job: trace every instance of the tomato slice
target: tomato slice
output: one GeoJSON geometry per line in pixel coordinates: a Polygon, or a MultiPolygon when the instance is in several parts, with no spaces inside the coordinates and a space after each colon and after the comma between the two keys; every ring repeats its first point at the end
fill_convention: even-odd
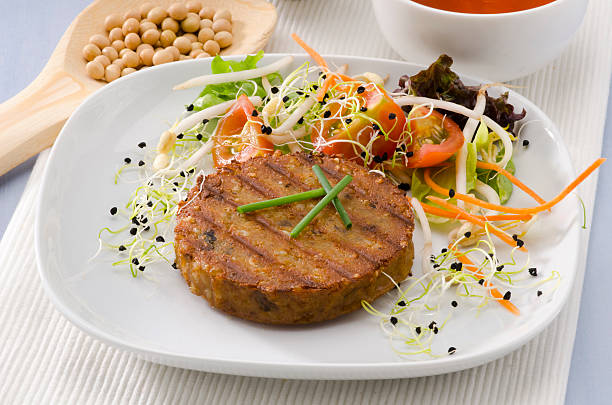
{"type": "Polygon", "coordinates": [[[414,154],[407,159],[406,166],[409,168],[415,168],[430,167],[441,163],[447,160],[463,146],[464,138],[462,131],[458,125],[451,119],[434,110],[430,114],[430,109],[425,107],[419,107],[412,110],[409,116],[409,123],[412,136],[412,142],[407,149],[414,154]]]}
{"type": "Polygon", "coordinates": [[[213,139],[214,145],[212,152],[214,164],[218,167],[226,165],[233,161],[243,162],[255,156],[265,156],[273,153],[274,149],[272,142],[267,139],[262,132],[262,127],[263,123],[261,118],[253,116],[254,107],[246,95],[241,95],[236,102],[220,120],[215,134],[213,139]]]}
{"type": "MultiPolygon", "coordinates": [[[[358,146],[346,141],[351,140],[366,146],[374,136],[378,137],[372,143],[372,154],[382,160],[386,160],[392,157],[405,125],[405,115],[401,109],[387,94],[384,89],[374,83],[362,84],[357,83],[353,85],[346,85],[346,91],[347,95],[358,98],[360,102],[361,112],[366,117],[356,117],[344,125],[339,119],[333,120],[327,119],[323,121],[323,126],[319,123],[315,124],[312,130],[312,136],[316,150],[332,155],[340,155],[349,160],[364,160],[361,156],[363,150],[358,146]],[[372,120],[376,121],[379,128],[373,127],[372,120]],[[387,134],[386,140],[380,129],[387,134]]],[[[330,103],[329,110],[334,117],[340,108],[338,103],[330,103]]]]}

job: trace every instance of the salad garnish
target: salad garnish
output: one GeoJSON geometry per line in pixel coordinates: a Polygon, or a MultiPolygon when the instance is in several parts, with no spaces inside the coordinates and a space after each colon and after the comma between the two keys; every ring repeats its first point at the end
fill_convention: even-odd
{"type": "MultiPolygon", "coordinates": [[[[304,151],[343,156],[394,182],[410,202],[424,235],[421,266],[415,266],[414,275],[396,288],[393,306],[381,310],[363,301],[364,310],[379,318],[381,328],[390,338],[397,353],[437,356],[461,353],[461,347],[451,346],[441,354],[432,350],[433,337],[443,331],[457,307],[480,310],[495,301],[513,315],[520,315],[522,302],[546,302],[562,279],[556,270],[535,267],[529,261],[527,232],[606,160],[598,159],[549,202],[519,179],[512,154],[517,145],[528,146],[517,127],[527,111],[516,112],[507,92],[494,99],[487,91],[498,84],[466,86],[450,68],[453,60],[444,54],[428,68],[412,76],[402,76],[396,92],[385,91],[383,75],[370,72],[347,76],[346,66],[334,67],[295,34],[291,35],[314,60],[315,66],[305,63],[283,76],[294,57],[283,57],[267,65],[258,67],[263,51],[239,61],[225,61],[218,56],[211,61],[211,73],[177,85],[175,89],[205,86],[197,98],[187,105],[185,112],[161,135],[156,152],[145,146],[126,158],[114,180],[137,184],[125,206],[111,208],[111,215],[124,219],[116,228],[104,228],[99,233],[100,246],[114,250],[121,257],[113,265],[128,266],[135,277],[155,260],[173,264],[172,231],[179,201],[185,199],[196,178],[228,163],[278,153],[304,151]],[[507,205],[515,187],[529,195],[537,204],[524,209],[507,205]],[[433,228],[450,229],[448,246],[433,246],[433,228]],[[447,303],[445,291],[454,291],[457,297],[447,303]]],[[[313,168],[323,188],[237,208],[246,212],[310,198],[322,198],[318,204],[290,233],[295,238],[323,207],[331,201],[348,229],[352,223],[336,196],[352,180],[347,176],[333,188],[316,167],[313,168]]]]}

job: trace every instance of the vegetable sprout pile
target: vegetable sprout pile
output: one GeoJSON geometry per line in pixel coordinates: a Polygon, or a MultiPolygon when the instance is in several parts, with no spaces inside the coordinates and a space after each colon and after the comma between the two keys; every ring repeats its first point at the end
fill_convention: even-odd
{"type": "MultiPolygon", "coordinates": [[[[138,163],[127,157],[114,180],[136,184],[136,188],[123,208],[111,208],[111,214],[121,216],[125,224],[116,229],[103,228],[99,235],[100,247],[115,250],[121,257],[113,265],[128,266],[134,278],[151,263],[162,261],[174,267],[172,233],[175,216],[197,177],[233,161],[241,162],[252,157],[303,151],[342,156],[365,166],[373,173],[386,177],[406,193],[424,236],[423,259],[408,281],[395,280],[397,299],[389,310],[376,309],[372,303],[362,302],[366,311],[379,318],[382,329],[391,340],[397,353],[439,355],[431,350],[432,341],[448,322],[450,314],[440,316],[447,291],[455,291],[452,307],[466,304],[478,311],[496,302],[515,315],[521,314],[514,302],[520,291],[542,293],[545,284],[549,296],[560,283],[560,273],[540,271],[529,266],[528,251],[523,239],[538,218],[569,194],[605,160],[597,160],[554,199],[546,201],[516,177],[512,156],[520,137],[513,132],[515,123],[525,117],[525,111],[515,112],[506,93],[495,99],[486,93],[490,85],[466,87],[450,68],[452,60],[444,54],[427,69],[415,75],[401,77],[398,89],[390,93],[383,88],[386,79],[371,71],[347,77],[347,66],[333,67],[295,35],[296,40],[316,62],[315,67],[306,62],[283,77],[280,73],[294,61],[288,55],[266,66],[257,67],[264,52],[247,56],[243,61],[225,61],[217,56],[211,62],[212,74],[194,78],[175,86],[177,90],[203,85],[201,93],[169,129],[162,134],[155,151],[140,145],[145,152],[138,163]],[[447,226],[449,244],[434,255],[431,226],[447,226]],[[531,197],[536,205],[528,209],[506,206],[516,187],[531,197]],[[496,245],[502,242],[511,248],[509,258],[503,259],[496,245]],[[524,253],[528,257],[522,264],[518,257],[524,253]]],[[[450,347],[444,355],[456,353],[456,347],[450,347]]],[[[523,139],[522,148],[528,147],[528,141],[523,139]]]]}

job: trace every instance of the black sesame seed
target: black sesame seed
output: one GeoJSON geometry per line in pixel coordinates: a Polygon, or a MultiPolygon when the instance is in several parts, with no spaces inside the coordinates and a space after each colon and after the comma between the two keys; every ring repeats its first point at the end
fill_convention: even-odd
{"type": "Polygon", "coordinates": [[[196,140],[202,140],[203,137],[202,134],[197,134],[196,138],[198,139],[196,140]]]}
{"type": "Polygon", "coordinates": [[[451,263],[450,268],[450,269],[455,270],[456,268],[456,264],[455,262],[451,263]]]}
{"type": "Polygon", "coordinates": [[[419,335],[421,334],[421,327],[416,327],[415,330],[416,334],[419,335]]]}
{"type": "Polygon", "coordinates": [[[137,218],[135,217],[134,216],[131,220],[131,222],[135,225],[139,225],[139,222],[137,218]]]}
{"type": "Polygon", "coordinates": [[[480,286],[484,285],[484,279],[480,279],[478,282],[478,284],[482,285],[480,286]]]}
{"type": "Polygon", "coordinates": [[[329,118],[331,115],[331,111],[325,111],[323,115],[324,117],[325,118],[329,118]]]}
{"type": "Polygon", "coordinates": [[[516,241],[518,240],[518,235],[514,234],[513,233],[512,238],[515,242],[516,241]]]}
{"type": "Polygon", "coordinates": [[[139,148],[144,148],[146,147],[146,143],[144,142],[140,142],[138,145],[139,148]]]}
{"type": "Polygon", "coordinates": [[[178,182],[174,182],[174,184],[173,182],[174,186],[177,186],[178,188],[179,184],[178,182]]]}
{"type": "Polygon", "coordinates": [[[433,268],[436,269],[440,267],[440,265],[436,263],[437,264],[433,264],[433,268]]]}
{"type": "Polygon", "coordinates": [[[189,170],[189,173],[192,174],[195,172],[195,168],[193,168],[189,170]]]}
{"type": "Polygon", "coordinates": [[[360,156],[365,159],[366,155],[366,154],[365,150],[364,152],[361,152],[360,156]]]}
{"type": "Polygon", "coordinates": [[[191,104],[187,106],[186,109],[188,111],[193,111],[194,107],[194,106],[195,105],[191,104]]]}
{"type": "Polygon", "coordinates": [[[144,229],[144,231],[149,231],[150,230],[150,226],[146,226],[144,229]]]}
{"type": "Polygon", "coordinates": [[[152,207],[153,206],[153,202],[152,201],[148,201],[147,204],[148,207],[152,207]]]}
{"type": "Polygon", "coordinates": [[[252,116],[255,117],[259,116],[258,115],[258,111],[257,110],[253,110],[252,112],[252,116]]]}
{"type": "Polygon", "coordinates": [[[392,120],[396,118],[397,117],[395,113],[390,113],[388,116],[389,119],[392,120]]]}
{"type": "Polygon", "coordinates": [[[453,355],[456,351],[456,348],[451,346],[451,347],[448,348],[448,353],[449,355],[453,355]]]}
{"type": "Polygon", "coordinates": [[[313,89],[316,90],[320,87],[319,86],[315,84],[314,86],[313,84],[313,89]]]}
{"type": "Polygon", "coordinates": [[[438,327],[434,327],[433,329],[433,333],[436,334],[440,331],[439,330],[438,327]]]}
{"type": "Polygon", "coordinates": [[[156,241],[161,243],[165,242],[165,238],[164,240],[163,236],[157,236],[156,239],[156,241]]]}
{"type": "Polygon", "coordinates": [[[457,307],[458,305],[457,301],[453,300],[451,303],[452,308],[453,307],[457,307]]]}
{"type": "Polygon", "coordinates": [[[346,124],[350,124],[352,121],[352,119],[351,118],[347,118],[345,121],[346,124]]]}
{"type": "Polygon", "coordinates": [[[390,319],[390,321],[392,325],[396,325],[398,321],[398,319],[397,318],[392,316],[390,319]]]}
{"type": "Polygon", "coordinates": [[[145,164],[145,162],[141,160],[138,162],[138,166],[144,166],[145,164]]]}
{"type": "Polygon", "coordinates": [[[119,251],[125,251],[126,249],[127,248],[123,245],[120,245],[118,248],[119,251]]]}
{"type": "Polygon", "coordinates": [[[267,128],[265,124],[262,124],[261,127],[261,132],[265,134],[267,132],[267,128]]]}
{"type": "Polygon", "coordinates": [[[538,289],[537,294],[538,297],[542,295],[542,291],[539,290],[538,289]]]}
{"type": "Polygon", "coordinates": [[[296,122],[299,124],[303,124],[304,122],[304,118],[302,117],[296,122]]]}
{"type": "Polygon", "coordinates": [[[520,240],[522,239],[517,239],[516,242],[518,247],[520,248],[524,246],[524,241],[520,240]]]}
{"type": "Polygon", "coordinates": [[[299,90],[295,92],[297,93],[296,94],[300,96],[304,94],[304,92],[299,90]]]}
{"type": "Polygon", "coordinates": [[[318,102],[321,106],[325,105],[326,101],[325,103],[325,100],[322,100],[318,102]]]}
{"type": "Polygon", "coordinates": [[[413,151],[410,151],[406,152],[405,156],[408,158],[412,157],[414,156],[414,152],[413,151]]]}
{"type": "Polygon", "coordinates": [[[278,93],[279,89],[275,86],[273,87],[271,87],[271,92],[274,94],[278,93]]]}
{"type": "Polygon", "coordinates": [[[532,268],[528,268],[530,269],[528,270],[530,275],[534,277],[538,276],[537,275],[537,268],[533,267],[532,268]]]}
{"type": "Polygon", "coordinates": [[[138,259],[137,258],[133,258],[132,261],[132,262],[134,265],[138,265],[139,263],[138,259]]]}
{"type": "Polygon", "coordinates": [[[202,122],[203,125],[205,125],[210,121],[207,119],[203,119],[202,122]]]}
{"type": "Polygon", "coordinates": [[[177,264],[175,263],[173,263],[172,266],[174,269],[177,269],[177,264]]]}
{"type": "Polygon", "coordinates": [[[373,161],[376,163],[382,163],[384,160],[380,157],[376,155],[374,156],[373,157],[373,161]]]}
{"type": "Polygon", "coordinates": [[[504,294],[503,299],[506,300],[510,300],[511,296],[511,292],[509,291],[508,291],[504,294]]]}
{"type": "Polygon", "coordinates": [[[183,139],[184,135],[185,134],[181,133],[177,135],[177,139],[183,139]]]}
{"type": "Polygon", "coordinates": [[[124,159],[125,164],[126,163],[127,164],[131,163],[131,158],[127,157],[124,159]]]}
{"type": "Polygon", "coordinates": [[[379,125],[378,125],[374,123],[372,126],[373,130],[378,131],[380,129],[379,125]]]}
{"type": "Polygon", "coordinates": [[[398,306],[402,306],[402,307],[406,306],[406,305],[405,301],[401,300],[403,301],[398,302],[398,306]]]}
{"type": "Polygon", "coordinates": [[[186,175],[184,171],[180,171],[179,175],[182,177],[185,177],[186,175]]]}
{"type": "Polygon", "coordinates": [[[116,215],[117,211],[118,211],[117,207],[112,207],[110,210],[110,214],[112,215],[116,215]]]}
{"type": "Polygon", "coordinates": [[[130,234],[132,235],[136,235],[137,231],[137,229],[135,228],[131,228],[130,230],[130,234]]]}
{"type": "Polygon", "coordinates": [[[529,140],[523,140],[522,144],[525,148],[526,147],[529,145],[529,140]]]}
{"type": "Polygon", "coordinates": [[[357,89],[357,93],[360,94],[364,92],[365,91],[365,87],[361,86],[360,85],[357,89]]]}
{"type": "Polygon", "coordinates": [[[455,196],[455,192],[454,189],[450,188],[448,194],[450,198],[453,198],[455,196]]]}
{"type": "Polygon", "coordinates": [[[360,108],[361,113],[362,112],[366,112],[367,111],[367,107],[364,106],[360,108]]]}
{"type": "Polygon", "coordinates": [[[437,322],[433,321],[429,324],[428,328],[431,329],[433,329],[435,327],[436,323],[437,322]]]}
{"type": "Polygon", "coordinates": [[[446,248],[442,248],[441,251],[441,253],[445,253],[449,250],[446,248]]]}
{"type": "Polygon", "coordinates": [[[502,271],[504,269],[504,265],[499,265],[501,266],[497,266],[496,270],[498,271],[502,271]]]}
{"type": "Polygon", "coordinates": [[[457,271],[461,271],[462,269],[463,264],[461,262],[457,262],[456,265],[456,269],[457,271]]]}
{"type": "Polygon", "coordinates": [[[145,270],[145,266],[140,266],[139,265],[138,270],[143,271],[145,270]]]}
{"type": "Polygon", "coordinates": [[[287,101],[289,101],[289,97],[288,96],[284,96],[282,100],[285,104],[287,101]]]}
{"type": "Polygon", "coordinates": [[[471,237],[471,233],[472,232],[468,231],[466,232],[465,232],[464,236],[469,239],[471,237]]]}
{"type": "Polygon", "coordinates": [[[410,191],[411,187],[409,183],[401,183],[397,186],[400,190],[405,191],[410,191]]]}

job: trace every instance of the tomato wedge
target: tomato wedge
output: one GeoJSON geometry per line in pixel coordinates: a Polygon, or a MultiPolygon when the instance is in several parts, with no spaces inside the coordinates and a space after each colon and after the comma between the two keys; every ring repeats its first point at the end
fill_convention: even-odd
{"type": "MultiPolygon", "coordinates": [[[[380,161],[389,159],[393,156],[394,152],[405,126],[405,115],[401,109],[387,94],[384,89],[373,83],[363,84],[355,81],[355,85],[346,85],[347,96],[356,97],[360,102],[360,113],[365,116],[358,116],[343,124],[339,119],[325,119],[322,125],[318,122],[313,126],[312,135],[316,150],[332,155],[341,155],[345,158],[351,160],[361,159],[362,150],[359,146],[344,141],[349,140],[355,141],[363,145],[367,145],[373,137],[377,137],[372,144],[372,154],[380,161]],[[380,129],[387,134],[386,140],[380,129]],[[372,121],[376,121],[378,124],[373,125],[372,121]]],[[[328,110],[333,118],[341,107],[339,103],[330,103],[328,110]]]]}
{"type": "Polygon", "coordinates": [[[415,168],[430,167],[441,163],[447,160],[456,152],[461,148],[464,142],[464,137],[462,131],[458,125],[451,119],[434,110],[430,114],[430,109],[425,107],[419,107],[412,110],[409,116],[409,123],[412,136],[412,143],[407,148],[413,155],[407,159],[406,166],[409,168],[415,168]]]}
{"type": "Polygon", "coordinates": [[[241,95],[236,102],[220,120],[215,134],[213,139],[214,145],[212,152],[214,164],[218,167],[226,165],[233,161],[243,162],[255,156],[265,156],[273,153],[274,149],[272,142],[267,139],[262,132],[262,127],[263,123],[260,117],[253,116],[254,107],[246,95],[241,95]]]}

